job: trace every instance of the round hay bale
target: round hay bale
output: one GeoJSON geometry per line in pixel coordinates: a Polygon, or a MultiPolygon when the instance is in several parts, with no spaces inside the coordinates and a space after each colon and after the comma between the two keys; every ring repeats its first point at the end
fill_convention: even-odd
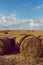
{"type": "Polygon", "coordinates": [[[24,39],[24,42],[23,40],[20,46],[20,52],[27,58],[31,58],[29,59],[35,58],[40,55],[38,54],[41,54],[41,46],[42,46],[39,39],[36,37],[28,37],[24,39]]]}
{"type": "Polygon", "coordinates": [[[6,30],[3,32],[6,34],[8,34],[8,31],[6,30]]]}
{"type": "Polygon", "coordinates": [[[42,47],[43,45],[43,37],[42,36],[38,38],[41,40],[42,47]]]}
{"type": "Polygon", "coordinates": [[[41,52],[40,57],[43,57],[43,37],[42,36],[40,37],[39,38],[41,42],[42,48],[42,54],[41,52]]]}
{"type": "Polygon", "coordinates": [[[43,47],[43,38],[41,38],[41,43],[43,47]]]}
{"type": "Polygon", "coordinates": [[[0,51],[0,54],[10,54],[11,51],[11,43],[10,43],[10,39],[5,37],[5,38],[0,38],[0,47],[1,45],[3,46],[1,47],[2,51],[0,51]],[[2,52],[2,53],[1,53],[2,52]]]}
{"type": "Polygon", "coordinates": [[[15,43],[19,45],[20,45],[25,38],[29,36],[34,36],[32,35],[25,34],[21,34],[17,36],[15,40],[15,43]]]}
{"type": "Polygon", "coordinates": [[[0,55],[4,53],[3,51],[3,47],[4,45],[2,41],[0,39],[0,55]]]}
{"type": "Polygon", "coordinates": [[[19,51],[20,53],[20,46],[22,42],[25,38],[29,36],[33,36],[34,35],[22,34],[20,35],[18,35],[15,39],[15,44],[17,48],[19,51]]]}

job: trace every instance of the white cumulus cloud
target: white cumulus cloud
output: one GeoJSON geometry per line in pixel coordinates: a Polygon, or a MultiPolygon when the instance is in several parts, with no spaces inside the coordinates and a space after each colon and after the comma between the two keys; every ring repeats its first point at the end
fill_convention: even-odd
{"type": "Polygon", "coordinates": [[[43,17],[41,17],[37,19],[22,19],[16,18],[18,17],[14,14],[8,16],[2,15],[0,15],[0,27],[1,31],[3,29],[14,29],[18,30],[21,29],[19,30],[25,29],[23,30],[35,29],[33,30],[38,29],[43,29],[43,17]]]}

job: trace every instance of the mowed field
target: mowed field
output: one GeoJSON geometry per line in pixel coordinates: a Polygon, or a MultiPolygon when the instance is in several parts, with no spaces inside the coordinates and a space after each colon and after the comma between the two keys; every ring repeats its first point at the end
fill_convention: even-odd
{"type": "Polygon", "coordinates": [[[43,30],[7,30],[8,34],[4,33],[7,31],[5,30],[0,30],[0,37],[14,37],[21,34],[32,34],[36,36],[40,36],[39,35],[43,36],[43,30]]]}
{"type": "MultiPolygon", "coordinates": [[[[37,60],[32,62],[30,60],[30,56],[28,59],[24,57],[21,53],[16,53],[18,54],[14,54],[4,55],[0,55],[0,65],[43,65],[43,57],[35,59],[33,60],[37,60]],[[36,62],[37,61],[39,62],[36,62]]],[[[4,38],[5,37],[9,38],[13,38],[18,36],[22,34],[33,35],[36,37],[40,36],[43,37],[43,30],[0,30],[0,38],[4,38]]],[[[18,41],[20,40],[18,39],[17,37],[18,41]]]]}

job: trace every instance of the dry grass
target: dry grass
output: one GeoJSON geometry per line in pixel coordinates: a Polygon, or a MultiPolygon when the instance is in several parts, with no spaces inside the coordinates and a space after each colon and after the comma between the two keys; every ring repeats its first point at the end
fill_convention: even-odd
{"type": "Polygon", "coordinates": [[[16,54],[18,55],[10,55],[0,56],[0,65],[43,65],[43,58],[38,58],[33,60],[33,62],[30,62],[30,59],[26,59],[20,54],[16,54]]]}
{"type": "Polygon", "coordinates": [[[22,55],[18,54],[16,55],[10,55],[6,56],[8,55],[4,56],[1,56],[0,59],[0,65],[29,65],[29,61],[25,60],[25,59],[22,55]]]}
{"type": "Polygon", "coordinates": [[[3,31],[4,30],[1,31],[0,29],[0,37],[12,37],[22,34],[32,34],[36,36],[40,35],[43,36],[43,30],[34,30],[36,31],[28,30],[8,30],[8,34],[5,34],[5,30],[3,31]]]}

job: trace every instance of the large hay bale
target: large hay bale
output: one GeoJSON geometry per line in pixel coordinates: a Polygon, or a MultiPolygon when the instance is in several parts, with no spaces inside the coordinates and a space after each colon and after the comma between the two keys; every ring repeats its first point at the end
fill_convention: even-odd
{"type": "Polygon", "coordinates": [[[4,45],[2,41],[0,39],[0,55],[3,54],[3,47],[4,45]]]}
{"type": "Polygon", "coordinates": [[[20,53],[20,46],[22,42],[25,38],[29,36],[34,36],[32,35],[25,34],[22,34],[18,35],[15,39],[15,44],[17,48],[19,51],[20,53]]]}
{"type": "Polygon", "coordinates": [[[41,38],[41,43],[43,47],[43,38],[41,38]]]}
{"type": "Polygon", "coordinates": [[[25,34],[22,34],[18,35],[15,39],[15,43],[19,45],[20,45],[25,38],[29,36],[33,36],[34,35],[25,34]]]}
{"type": "Polygon", "coordinates": [[[42,36],[40,37],[39,38],[41,42],[42,48],[42,52],[41,57],[43,57],[43,37],[42,36]]]}
{"type": "Polygon", "coordinates": [[[43,37],[41,35],[39,38],[41,41],[42,47],[43,45],[43,37]]]}
{"type": "Polygon", "coordinates": [[[8,31],[6,30],[3,32],[6,34],[8,34],[8,31]]]}
{"type": "Polygon", "coordinates": [[[10,54],[11,50],[11,46],[10,39],[5,37],[6,38],[0,38],[0,50],[1,48],[0,54],[10,54]]]}
{"type": "Polygon", "coordinates": [[[32,59],[32,58],[36,58],[36,57],[40,56],[40,55],[42,52],[42,46],[39,39],[36,37],[30,37],[32,36],[25,38],[23,42],[21,43],[20,47],[20,51],[24,56],[24,57],[32,59]]]}

